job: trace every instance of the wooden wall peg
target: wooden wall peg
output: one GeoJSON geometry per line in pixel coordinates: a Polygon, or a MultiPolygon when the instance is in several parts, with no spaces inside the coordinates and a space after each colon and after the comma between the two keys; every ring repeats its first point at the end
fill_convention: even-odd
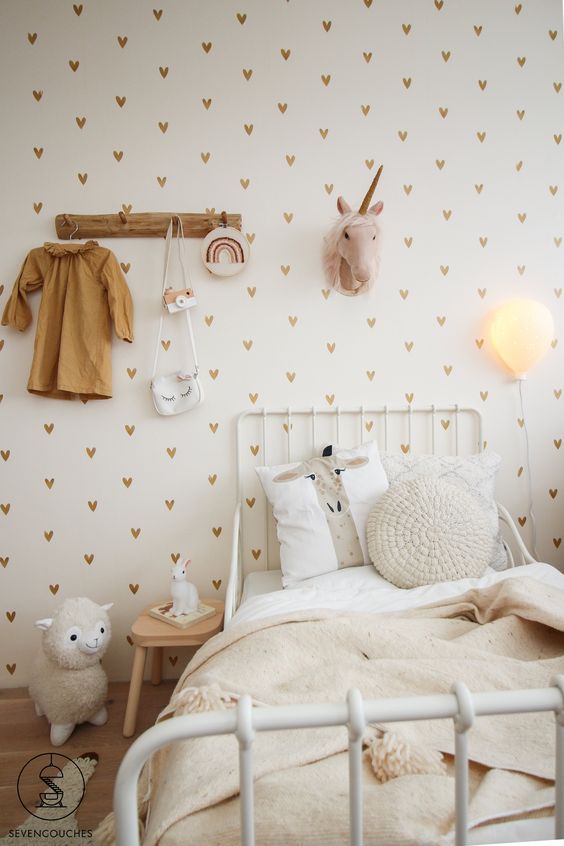
{"type": "MultiPolygon", "coordinates": [[[[95,238],[131,238],[165,237],[171,218],[180,217],[186,237],[203,238],[213,229],[222,223],[222,213],[207,214],[191,213],[156,213],[152,212],[129,214],[122,211],[116,214],[98,215],[80,215],[67,213],[56,215],[55,222],[57,237],[62,240],[69,239],[72,235],[74,239],[95,238]]],[[[226,214],[227,226],[241,230],[242,224],[241,214],[226,214]]],[[[173,229],[176,233],[176,224],[173,229]]]]}

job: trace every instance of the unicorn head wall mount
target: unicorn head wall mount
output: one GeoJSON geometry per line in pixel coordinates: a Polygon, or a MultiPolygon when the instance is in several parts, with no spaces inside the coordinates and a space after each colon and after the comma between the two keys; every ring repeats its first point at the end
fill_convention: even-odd
{"type": "Polygon", "coordinates": [[[371,201],[383,168],[381,164],[358,211],[353,211],[341,195],[337,201],[337,208],[341,215],[325,238],[324,251],[324,266],[327,279],[330,285],[341,294],[353,296],[369,291],[378,276],[379,268],[379,238],[380,232],[377,219],[383,209],[383,204],[380,200],[370,207],[371,201]]]}

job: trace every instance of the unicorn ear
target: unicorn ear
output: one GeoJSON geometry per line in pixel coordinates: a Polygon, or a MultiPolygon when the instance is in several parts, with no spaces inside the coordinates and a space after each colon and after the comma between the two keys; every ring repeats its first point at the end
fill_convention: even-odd
{"type": "Polygon", "coordinates": [[[384,205],[382,201],[378,201],[377,203],[370,207],[369,212],[373,214],[378,215],[382,212],[384,205]]]}
{"type": "Polygon", "coordinates": [[[339,196],[337,202],[337,208],[341,215],[351,211],[351,207],[342,196],[339,196]]]}
{"type": "Polygon", "coordinates": [[[45,618],[35,622],[35,626],[40,629],[44,631],[48,630],[52,626],[53,618],[45,618]]]}
{"type": "Polygon", "coordinates": [[[114,603],[113,602],[111,603],[105,604],[101,606],[103,610],[108,611],[113,607],[114,603]]]}

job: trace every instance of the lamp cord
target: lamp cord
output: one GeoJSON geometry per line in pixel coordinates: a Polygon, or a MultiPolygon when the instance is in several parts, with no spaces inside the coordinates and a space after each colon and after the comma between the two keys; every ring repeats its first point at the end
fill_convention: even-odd
{"type": "Polygon", "coordinates": [[[528,510],[530,518],[531,528],[531,542],[533,557],[538,560],[536,548],[536,526],[533,508],[533,493],[529,439],[524,408],[523,393],[522,387],[523,379],[519,379],[519,391],[521,415],[523,421],[523,425],[525,437],[526,453],[526,466],[528,490],[528,510]]]}

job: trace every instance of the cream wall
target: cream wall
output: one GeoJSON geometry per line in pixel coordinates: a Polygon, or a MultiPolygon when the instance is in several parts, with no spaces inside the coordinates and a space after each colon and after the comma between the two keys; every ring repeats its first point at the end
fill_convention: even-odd
{"type": "MultiPolygon", "coordinates": [[[[163,244],[158,239],[106,241],[124,264],[135,304],[135,344],[114,343],[114,398],[108,402],[68,403],[29,396],[25,390],[36,328],[22,335],[2,327],[0,345],[0,594],[2,598],[0,677],[2,686],[25,684],[38,636],[32,621],[50,614],[64,597],[85,594],[101,602],[113,601],[114,640],[107,665],[113,678],[127,678],[131,657],[127,628],[141,607],[166,593],[171,552],[193,558],[193,576],[203,594],[224,595],[234,494],[234,418],[256,398],[256,405],[317,404],[400,404],[413,392],[415,404],[456,401],[480,407],[489,445],[504,456],[498,492],[516,519],[528,513],[516,387],[495,361],[483,323],[496,304],[515,296],[535,297],[551,308],[557,328],[553,347],[526,384],[540,555],[559,566],[563,563],[564,434],[562,357],[564,224],[564,70],[560,0],[280,0],[217,0],[208,3],[174,0],[95,0],[7,0],[0,10],[0,77],[3,126],[0,145],[2,309],[27,250],[54,237],[55,214],[112,212],[130,204],[134,210],[203,211],[206,207],[241,212],[254,251],[247,271],[227,282],[209,277],[198,259],[199,241],[188,244],[199,306],[194,316],[206,392],[205,405],[186,416],[162,420],[153,411],[147,386],[158,316],[163,244]],[[384,200],[382,273],[372,294],[353,300],[326,292],[320,264],[321,237],[334,218],[339,193],[359,204],[380,161],[386,166],[377,195],[384,200]]],[[[167,328],[172,344],[162,360],[173,370],[180,340],[167,328]]],[[[184,658],[173,653],[168,672],[178,672],[184,658]]]]}

